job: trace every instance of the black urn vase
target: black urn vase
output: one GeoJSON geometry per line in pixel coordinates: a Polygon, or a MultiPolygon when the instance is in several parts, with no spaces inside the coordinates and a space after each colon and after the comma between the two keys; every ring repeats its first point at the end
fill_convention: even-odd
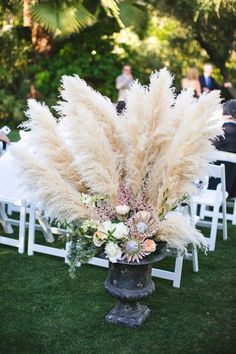
{"type": "Polygon", "coordinates": [[[154,293],[155,289],[155,285],[152,279],[152,267],[153,263],[157,262],[166,257],[166,253],[163,249],[159,254],[147,257],[139,262],[141,263],[133,262],[127,262],[123,261],[115,263],[109,263],[109,274],[104,284],[105,288],[111,295],[119,300],[119,302],[105,317],[106,322],[111,323],[124,325],[130,327],[140,327],[149,315],[151,310],[145,305],[140,304],[139,301],[148,297],[154,293]]]}

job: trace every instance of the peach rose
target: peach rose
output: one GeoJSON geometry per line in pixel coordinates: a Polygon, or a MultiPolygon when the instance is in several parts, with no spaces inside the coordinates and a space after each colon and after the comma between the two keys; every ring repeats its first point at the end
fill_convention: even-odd
{"type": "Polygon", "coordinates": [[[100,247],[106,240],[108,236],[106,236],[108,235],[104,233],[98,230],[98,231],[95,232],[93,236],[93,241],[96,247],[100,247]]]}
{"type": "Polygon", "coordinates": [[[150,239],[148,239],[144,241],[144,252],[151,253],[155,251],[156,249],[156,245],[154,241],[150,239]]]}

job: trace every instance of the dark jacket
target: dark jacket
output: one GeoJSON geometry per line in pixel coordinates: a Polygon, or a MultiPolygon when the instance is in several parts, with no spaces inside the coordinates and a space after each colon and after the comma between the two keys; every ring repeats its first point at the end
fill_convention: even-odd
{"type": "Polygon", "coordinates": [[[226,152],[235,153],[236,153],[236,122],[232,121],[233,122],[228,122],[224,123],[223,128],[224,132],[224,136],[222,136],[218,137],[218,139],[214,141],[214,144],[217,149],[218,150],[226,152]]]}
{"type": "MultiPolygon", "coordinates": [[[[228,122],[224,123],[223,127],[225,136],[220,136],[216,141],[215,139],[214,144],[217,150],[226,152],[235,153],[236,153],[236,122],[231,121],[233,122],[228,122]]],[[[218,161],[214,164],[220,165],[222,162],[225,166],[226,182],[226,189],[229,194],[229,198],[236,197],[236,164],[234,163],[222,161],[218,161]]],[[[216,186],[216,181],[211,180],[210,182],[210,186],[211,188],[216,186]]]]}
{"type": "Polygon", "coordinates": [[[222,88],[215,80],[214,78],[210,77],[209,78],[209,83],[207,83],[204,75],[200,75],[199,78],[200,83],[202,91],[204,87],[206,87],[210,90],[218,90],[222,88]]]}

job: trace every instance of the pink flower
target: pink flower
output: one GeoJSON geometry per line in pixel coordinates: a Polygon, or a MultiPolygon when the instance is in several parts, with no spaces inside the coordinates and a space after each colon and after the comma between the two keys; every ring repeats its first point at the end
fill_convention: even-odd
{"type": "Polygon", "coordinates": [[[144,252],[149,253],[155,252],[156,248],[156,245],[154,241],[150,239],[148,239],[144,241],[143,245],[144,249],[143,247],[144,252]]]}

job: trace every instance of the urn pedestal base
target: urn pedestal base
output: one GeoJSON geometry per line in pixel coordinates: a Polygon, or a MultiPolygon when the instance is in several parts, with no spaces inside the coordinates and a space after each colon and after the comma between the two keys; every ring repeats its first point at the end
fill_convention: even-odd
{"type": "Polygon", "coordinates": [[[105,282],[104,286],[108,293],[119,300],[118,304],[106,315],[105,320],[109,323],[118,324],[134,328],[141,326],[150,314],[150,309],[145,305],[141,305],[139,301],[147,298],[155,292],[155,285],[152,279],[152,267],[153,263],[157,262],[166,257],[164,250],[151,257],[147,257],[139,262],[130,262],[120,261],[116,263],[109,263],[109,272],[108,277],[105,282]]]}
{"type": "Polygon", "coordinates": [[[150,314],[150,310],[146,305],[142,305],[137,302],[132,303],[126,302],[119,302],[106,316],[105,318],[106,322],[116,324],[118,324],[126,326],[133,328],[140,327],[145,321],[150,314]]]}

